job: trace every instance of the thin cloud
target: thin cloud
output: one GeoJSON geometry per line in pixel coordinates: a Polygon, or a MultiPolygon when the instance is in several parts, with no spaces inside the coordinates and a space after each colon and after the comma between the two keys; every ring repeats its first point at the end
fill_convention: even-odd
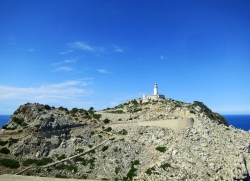
{"type": "Polygon", "coordinates": [[[70,43],[69,45],[71,48],[78,49],[85,51],[94,52],[104,52],[105,50],[105,48],[103,47],[94,46],[88,45],[89,44],[83,42],[77,41],[78,42],[70,43]]]}
{"type": "Polygon", "coordinates": [[[121,48],[117,46],[113,47],[115,48],[115,52],[123,52],[123,48],[122,50],[121,48]]]}
{"type": "Polygon", "coordinates": [[[112,73],[104,69],[97,69],[98,72],[106,74],[110,73],[112,73]]]}
{"type": "Polygon", "coordinates": [[[35,49],[29,49],[30,53],[31,52],[35,51],[35,49]]]}
{"type": "Polygon", "coordinates": [[[55,66],[66,63],[74,63],[77,61],[73,59],[69,59],[71,60],[65,60],[60,62],[56,62],[52,64],[51,65],[55,66]]]}
{"type": "Polygon", "coordinates": [[[53,84],[49,85],[49,87],[56,88],[61,88],[70,86],[79,85],[80,85],[81,81],[69,81],[65,82],[57,84],[53,84]]]}
{"type": "Polygon", "coordinates": [[[73,50],[68,50],[66,51],[58,53],[61,55],[66,54],[73,52],[75,51],[73,50]]]}
{"type": "Polygon", "coordinates": [[[68,72],[76,70],[71,67],[63,66],[64,67],[59,67],[53,70],[56,72],[63,71],[68,72]]]}
{"type": "Polygon", "coordinates": [[[84,89],[81,87],[82,81],[68,81],[63,83],[55,84],[45,85],[38,87],[27,87],[23,88],[19,87],[15,87],[0,85],[0,100],[21,100],[25,99],[25,101],[30,102],[35,102],[41,99],[42,99],[47,101],[51,99],[55,100],[68,99],[78,99],[78,97],[86,96],[92,94],[92,92],[84,89]]]}

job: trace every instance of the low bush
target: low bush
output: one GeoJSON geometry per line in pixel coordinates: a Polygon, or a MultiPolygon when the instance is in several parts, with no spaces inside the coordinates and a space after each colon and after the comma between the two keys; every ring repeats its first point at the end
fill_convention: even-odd
{"type": "Polygon", "coordinates": [[[154,172],[155,170],[155,168],[153,167],[146,170],[148,171],[144,172],[149,175],[151,175],[153,170],[154,172]]]}
{"type": "Polygon", "coordinates": [[[62,156],[57,157],[58,160],[61,160],[66,158],[65,154],[60,155],[62,156]]]}
{"type": "Polygon", "coordinates": [[[68,109],[61,106],[58,108],[58,109],[62,111],[66,111],[64,112],[69,113],[69,110],[68,109]]]}
{"type": "Polygon", "coordinates": [[[76,113],[78,110],[78,108],[74,108],[69,112],[72,113],[76,113]]]}
{"type": "Polygon", "coordinates": [[[102,121],[106,124],[110,122],[110,120],[106,118],[107,119],[105,119],[102,121]]]}
{"type": "Polygon", "coordinates": [[[70,171],[74,170],[74,172],[77,172],[77,167],[76,167],[72,165],[66,165],[62,164],[57,166],[54,168],[58,170],[62,170],[66,169],[70,171]]]}
{"type": "Polygon", "coordinates": [[[165,168],[169,167],[173,167],[168,163],[164,163],[166,164],[161,164],[163,165],[159,166],[165,170],[165,168]]]}
{"type": "Polygon", "coordinates": [[[97,119],[98,121],[102,115],[100,114],[93,114],[93,118],[97,119]]]}
{"type": "Polygon", "coordinates": [[[75,136],[78,138],[82,138],[80,139],[84,138],[80,135],[75,136]]]}
{"type": "Polygon", "coordinates": [[[117,167],[115,169],[116,176],[118,174],[121,168],[117,167]]]}
{"type": "Polygon", "coordinates": [[[0,141],[0,145],[3,146],[4,146],[9,142],[7,141],[0,141]]]}
{"type": "Polygon", "coordinates": [[[9,142],[9,146],[11,146],[13,144],[18,142],[19,140],[20,139],[16,139],[10,138],[9,142]]]}
{"type": "Polygon", "coordinates": [[[109,132],[112,130],[112,129],[113,128],[109,127],[105,129],[103,130],[109,132]]]}
{"type": "Polygon", "coordinates": [[[28,124],[24,122],[20,125],[23,127],[27,127],[28,125],[28,124]]]}
{"type": "Polygon", "coordinates": [[[16,169],[20,167],[20,165],[18,161],[10,159],[2,158],[4,159],[0,159],[0,165],[2,165],[2,166],[16,169]]]}
{"type": "Polygon", "coordinates": [[[23,160],[23,165],[26,166],[33,164],[36,164],[37,166],[48,165],[46,164],[51,163],[54,161],[50,158],[44,158],[40,160],[34,159],[28,159],[24,161],[23,160]]]}
{"type": "Polygon", "coordinates": [[[64,175],[56,174],[55,178],[68,178],[68,177],[64,175]]]}
{"type": "Polygon", "coordinates": [[[105,151],[110,147],[108,146],[104,146],[102,149],[103,153],[105,151]]]}
{"type": "Polygon", "coordinates": [[[82,175],[82,179],[87,179],[87,175],[82,175]]]}
{"type": "Polygon", "coordinates": [[[7,126],[9,125],[4,125],[3,124],[2,129],[10,130],[14,130],[18,128],[16,126],[12,128],[8,128],[7,126]]]}
{"type": "Polygon", "coordinates": [[[131,162],[131,168],[127,174],[127,177],[123,177],[123,179],[124,181],[131,180],[132,180],[133,177],[137,175],[134,173],[138,170],[133,166],[135,165],[139,165],[140,164],[139,160],[135,160],[134,162],[131,162]]]}
{"type": "Polygon", "coordinates": [[[48,105],[46,105],[44,107],[46,110],[50,110],[52,108],[48,105]]]}
{"type": "Polygon", "coordinates": [[[14,122],[20,125],[21,124],[25,121],[21,118],[21,119],[14,117],[12,118],[13,122],[14,122]]]}
{"type": "Polygon", "coordinates": [[[190,113],[194,114],[196,113],[192,110],[190,110],[190,113]]]}
{"type": "Polygon", "coordinates": [[[8,148],[4,147],[0,149],[0,152],[4,154],[9,154],[10,152],[10,150],[8,148]]]}
{"type": "Polygon", "coordinates": [[[124,129],[123,129],[117,133],[119,133],[119,134],[123,135],[127,135],[129,133],[124,129]]]}
{"type": "Polygon", "coordinates": [[[76,152],[83,153],[84,149],[80,148],[79,148],[74,151],[76,152]]]}
{"type": "Polygon", "coordinates": [[[164,152],[166,151],[166,147],[162,147],[158,146],[156,149],[157,151],[164,152]]]}

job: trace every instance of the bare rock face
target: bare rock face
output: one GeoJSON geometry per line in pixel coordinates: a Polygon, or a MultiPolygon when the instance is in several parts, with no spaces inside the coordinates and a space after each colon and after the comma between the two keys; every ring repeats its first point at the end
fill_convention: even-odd
{"type": "Polygon", "coordinates": [[[49,131],[56,130],[78,126],[80,125],[80,123],[72,119],[70,115],[67,112],[56,109],[47,105],[44,105],[36,103],[26,103],[28,104],[21,105],[14,113],[11,117],[7,127],[7,129],[12,130],[26,130],[30,129],[35,130],[49,131]]]}
{"type": "MultiPolygon", "coordinates": [[[[0,137],[1,141],[0,148],[7,147],[11,152],[5,156],[0,152],[0,157],[7,157],[17,160],[21,165],[19,171],[23,169],[23,164],[29,159],[38,160],[37,167],[26,170],[21,174],[51,177],[62,177],[101,180],[148,180],[152,181],[179,180],[249,180],[250,158],[250,133],[227,125],[226,120],[218,114],[213,112],[202,103],[198,102],[190,104],[172,100],[146,101],[138,100],[133,100],[110,109],[94,112],[90,109],[88,113],[84,111],[75,110],[73,115],[78,121],[65,111],[39,104],[30,104],[22,105],[12,116],[7,128],[15,128],[23,131],[11,135],[11,139],[5,133],[5,137],[0,137]],[[168,128],[157,124],[178,120],[178,124],[182,124],[181,120],[192,120],[194,124],[177,130],[168,128]],[[93,116],[84,126],[80,126],[80,116],[86,117],[93,116]],[[50,163],[41,162],[44,158],[51,159],[50,163]],[[24,131],[36,128],[37,132],[24,131]],[[8,144],[4,145],[6,140],[8,144]]],[[[3,168],[0,164],[0,173],[4,173],[3,168]]],[[[14,130],[5,130],[9,133],[14,130]]]]}

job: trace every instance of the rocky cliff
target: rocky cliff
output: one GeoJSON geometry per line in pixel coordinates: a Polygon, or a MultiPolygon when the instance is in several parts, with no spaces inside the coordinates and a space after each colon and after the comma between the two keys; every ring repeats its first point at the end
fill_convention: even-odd
{"type": "Polygon", "coordinates": [[[100,111],[95,111],[92,107],[88,110],[74,108],[70,111],[65,108],[56,108],[45,105],[28,103],[19,107],[12,116],[8,124],[1,129],[0,140],[0,173],[16,173],[20,174],[62,178],[75,178],[99,180],[223,180],[249,180],[250,158],[250,133],[230,126],[224,118],[218,114],[213,112],[202,103],[197,101],[191,104],[173,100],[163,100],[153,101],[137,99],[117,106],[100,111]],[[168,127],[172,121],[185,126],[179,127],[168,127]],[[190,124],[184,124],[184,120],[189,120],[190,124]]]}

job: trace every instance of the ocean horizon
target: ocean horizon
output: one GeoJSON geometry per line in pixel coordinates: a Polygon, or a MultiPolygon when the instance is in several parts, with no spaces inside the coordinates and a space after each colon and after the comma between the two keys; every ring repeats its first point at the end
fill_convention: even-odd
{"type": "MultiPolygon", "coordinates": [[[[246,114],[248,115],[221,115],[228,121],[229,125],[231,125],[238,129],[243,129],[241,130],[249,131],[250,129],[250,114],[246,114]]],[[[0,127],[2,127],[2,126],[7,124],[10,119],[10,116],[12,115],[0,115],[0,127]]]]}

